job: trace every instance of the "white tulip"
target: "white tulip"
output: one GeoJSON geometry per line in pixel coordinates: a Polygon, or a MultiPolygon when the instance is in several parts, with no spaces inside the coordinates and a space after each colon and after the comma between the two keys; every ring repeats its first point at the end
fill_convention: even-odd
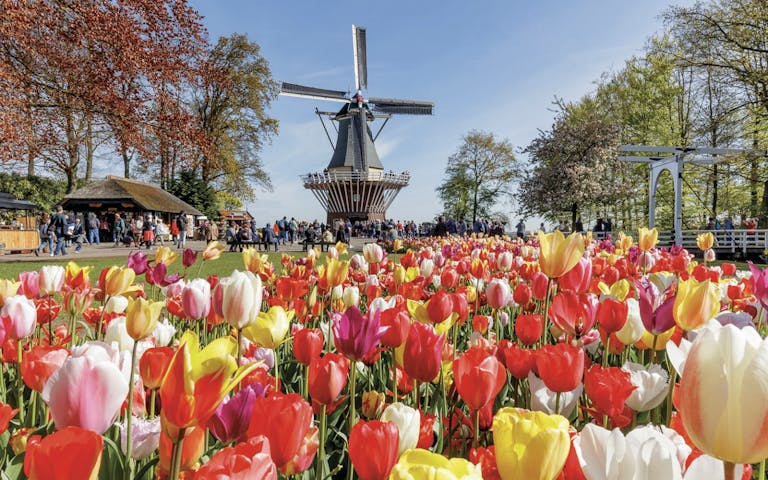
{"type": "MultiPolygon", "coordinates": [[[[550,414],[554,414],[556,409],[556,393],[548,389],[542,380],[537,377],[533,372],[529,372],[528,377],[528,381],[531,394],[531,409],[535,411],[541,411],[550,414]]],[[[576,405],[576,403],[583,390],[583,384],[579,384],[576,389],[569,392],[560,393],[560,409],[559,414],[565,417],[569,417],[576,405]]]]}
{"type": "Polygon", "coordinates": [[[617,338],[625,345],[632,345],[640,339],[645,331],[640,314],[639,303],[635,298],[627,298],[625,302],[626,302],[628,309],[628,315],[627,320],[624,325],[616,334],[617,338]]]}
{"type": "Polygon", "coordinates": [[[651,365],[647,370],[644,365],[631,362],[627,362],[623,365],[622,369],[630,374],[632,384],[637,387],[630,395],[625,404],[637,412],[642,412],[650,410],[661,404],[667,394],[669,382],[669,375],[663,368],[656,364],[651,365]]]}
{"type": "Polygon", "coordinates": [[[418,442],[420,425],[420,415],[418,411],[401,403],[397,402],[388,406],[384,411],[380,419],[383,422],[391,421],[397,426],[399,433],[399,443],[398,456],[402,454],[405,450],[415,448],[418,442]]]}

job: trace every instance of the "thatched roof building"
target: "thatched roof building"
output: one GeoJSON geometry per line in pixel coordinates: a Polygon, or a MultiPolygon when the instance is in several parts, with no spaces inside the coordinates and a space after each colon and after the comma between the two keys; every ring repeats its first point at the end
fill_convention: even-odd
{"type": "Polygon", "coordinates": [[[200,211],[156,185],[131,179],[113,176],[109,176],[103,180],[95,181],[65,196],[61,204],[65,209],[77,212],[90,211],[143,212],[174,213],[182,212],[186,214],[198,216],[203,215],[200,211]]]}

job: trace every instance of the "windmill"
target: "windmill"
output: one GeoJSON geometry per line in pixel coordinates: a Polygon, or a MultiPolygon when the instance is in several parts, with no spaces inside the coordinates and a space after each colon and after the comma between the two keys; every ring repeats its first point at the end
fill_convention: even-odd
{"type": "Polygon", "coordinates": [[[408,185],[410,174],[406,172],[397,173],[385,171],[376,151],[375,142],[388,120],[394,115],[432,115],[433,102],[371,97],[366,99],[362,94],[367,87],[366,29],[352,25],[356,93],[352,95],[344,91],[323,89],[282,82],[280,95],[344,103],[339,112],[328,112],[315,109],[333,150],[331,161],[323,171],[300,176],[306,189],[311,191],[327,212],[327,221],[330,226],[336,220],[385,220],[386,211],[401,189],[408,185]],[[374,136],[370,126],[375,119],[385,120],[374,136]],[[324,118],[333,126],[337,135],[336,142],[332,140],[324,118]]]}

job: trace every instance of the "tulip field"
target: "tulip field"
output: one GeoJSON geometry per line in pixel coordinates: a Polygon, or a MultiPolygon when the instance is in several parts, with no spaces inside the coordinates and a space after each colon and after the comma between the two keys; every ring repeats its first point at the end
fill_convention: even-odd
{"type": "Polygon", "coordinates": [[[49,265],[0,280],[0,447],[1,479],[359,479],[363,480],[764,479],[768,444],[768,350],[766,318],[768,271],[752,265],[745,271],[728,262],[714,266],[711,233],[699,237],[700,252],[656,247],[656,230],[640,229],[637,235],[599,241],[579,234],[541,233],[527,241],[507,238],[424,238],[385,247],[369,244],[353,255],[345,244],[275,261],[251,248],[242,253],[242,264],[228,275],[199,276],[203,264],[220,261],[223,245],[213,241],[204,251],[179,254],[163,246],[150,258],[140,251],[100,272],[84,264],[49,265]]]}

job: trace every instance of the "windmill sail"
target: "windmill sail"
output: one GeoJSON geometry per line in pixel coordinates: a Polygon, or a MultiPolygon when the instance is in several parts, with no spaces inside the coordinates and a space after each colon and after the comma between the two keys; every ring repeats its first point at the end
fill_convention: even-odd
{"type": "Polygon", "coordinates": [[[366,37],[366,29],[353,25],[353,52],[355,68],[355,78],[357,90],[367,89],[367,60],[366,37]]]}

